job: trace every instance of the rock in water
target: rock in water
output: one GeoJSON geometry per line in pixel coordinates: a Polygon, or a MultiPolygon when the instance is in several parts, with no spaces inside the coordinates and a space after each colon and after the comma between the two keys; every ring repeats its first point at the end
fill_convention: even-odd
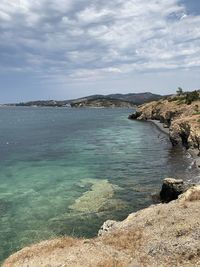
{"type": "Polygon", "coordinates": [[[134,113],[129,115],[128,118],[129,119],[134,120],[138,118],[140,116],[141,116],[142,113],[138,111],[134,112],[134,113]]]}
{"type": "Polygon", "coordinates": [[[166,202],[166,203],[171,201],[177,199],[179,195],[185,192],[189,187],[189,185],[186,185],[183,181],[182,179],[166,178],[163,181],[162,189],[161,190],[160,194],[160,198],[162,202],[166,202]]]}

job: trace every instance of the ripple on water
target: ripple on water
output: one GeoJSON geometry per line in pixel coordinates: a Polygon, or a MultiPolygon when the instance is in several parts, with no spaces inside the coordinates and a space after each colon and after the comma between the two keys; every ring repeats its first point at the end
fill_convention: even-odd
{"type": "Polygon", "coordinates": [[[0,199],[0,217],[6,214],[9,210],[10,209],[12,204],[11,201],[4,199],[0,199]]]}

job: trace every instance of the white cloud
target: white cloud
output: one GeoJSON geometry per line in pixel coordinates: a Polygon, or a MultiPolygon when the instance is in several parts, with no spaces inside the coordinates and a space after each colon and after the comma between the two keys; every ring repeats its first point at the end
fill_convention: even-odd
{"type": "MultiPolygon", "coordinates": [[[[200,67],[200,16],[188,14],[183,4],[181,5],[179,0],[170,0],[166,1],[160,0],[115,0],[111,1],[99,0],[75,0],[60,0],[56,2],[52,0],[4,0],[0,1],[0,55],[6,51],[10,56],[6,63],[7,70],[18,68],[35,72],[39,71],[44,74],[54,72],[67,76],[71,79],[78,77],[84,77],[88,79],[95,75],[103,79],[107,74],[120,75],[135,71],[143,72],[151,70],[164,70],[200,67]],[[13,56],[13,61],[11,57],[17,53],[24,59],[20,61],[13,56]]],[[[2,69],[5,61],[0,63],[2,69]]]]}
{"type": "Polygon", "coordinates": [[[99,10],[93,6],[91,7],[87,7],[82,11],[80,11],[77,15],[78,20],[80,24],[84,24],[93,23],[101,22],[105,19],[113,15],[114,13],[113,11],[105,8],[99,10]]]}

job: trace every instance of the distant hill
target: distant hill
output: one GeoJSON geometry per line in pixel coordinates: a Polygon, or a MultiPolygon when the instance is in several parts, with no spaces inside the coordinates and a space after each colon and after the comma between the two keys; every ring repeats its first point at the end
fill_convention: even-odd
{"type": "Polygon", "coordinates": [[[148,102],[161,99],[163,96],[157,94],[153,94],[149,92],[144,92],[146,93],[136,93],[122,94],[118,94],[100,95],[93,95],[86,97],[73,100],[70,101],[70,102],[73,106],[77,106],[77,104],[79,104],[83,103],[84,106],[86,103],[90,103],[91,105],[91,100],[93,100],[93,102],[101,99],[108,99],[111,101],[116,100],[120,100],[128,102],[132,104],[137,105],[143,104],[148,102]]]}
{"type": "Polygon", "coordinates": [[[93,95],[81,98],[76,99],[59,101],[55,100],[44,100],[32,101],[20,103],[13,104],[11,105],[18,106],[29,106],[50,107],[64,107],[68,106],[75,107],[88,107],[86,106],[93,107],[131,107],[131,106],[143,104],[154,100],[158,100],[162,98],[163,96],[157,94],[153,94],[149,92],[144,92],[146,93],[138,93],[120,94],[98,95],[93,95]]]}
{"type": "Polygon", "coordinates": [[[135,103],[133,104],[139,105],[148,102],[161,99],[163,96],[157,94],[149,93],[151,92],[146,92],[144,93],[138,93],[120,94],[114,94],[108,95],[108,97],[113,98],[129,101],[135,103]]]}
{"type": "Polygon", "coordinates": [[[118,99],[107,98],[105,97],[103,98],[89,99],[78,101],[71,103],[71,107],[78,107],[76,108],[85,107],[129,107],[127,108],[135,107],[135,104],[131,102],[118,99]]]}

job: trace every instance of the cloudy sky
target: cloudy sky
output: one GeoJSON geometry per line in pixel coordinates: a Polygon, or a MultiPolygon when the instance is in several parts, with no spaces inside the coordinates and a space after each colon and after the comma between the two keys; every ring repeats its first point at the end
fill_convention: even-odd
{"type": "Polygon", "coordinates": [[[194,0],[64,0],[0,0],[0,103],[31,100],[36,99],[66,99],[93,94],[106,94],[116,92],[123,93],[149,91],[162,94],[174,92],[178,86],[191,90],[200,88],[200,0],[194,0]]]}

